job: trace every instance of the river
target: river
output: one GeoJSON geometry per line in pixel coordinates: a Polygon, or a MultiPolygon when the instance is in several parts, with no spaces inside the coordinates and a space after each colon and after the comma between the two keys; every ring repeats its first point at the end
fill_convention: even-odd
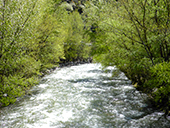
{"type": "Polygon", "coordinates": [[[149,103],[148,99],[146,95],[141,93],[135,89],[129,80],[121,73],[116,77],[112,77],[112,72],[115,72],[115,67],[108,67],[106,72],[103,71],[100,64],[82,64],[82,65],[67,67],[59,68],[55,70],[50,74],[43,77],[39,85],[33,87],[30,91],[31,94],[24,97],[20,99],[14,104],[4,108],[0,109],[0,127],[5,128],[170,128],[170,122],[163,118],[163,113],[153,109],[149,103]]]}

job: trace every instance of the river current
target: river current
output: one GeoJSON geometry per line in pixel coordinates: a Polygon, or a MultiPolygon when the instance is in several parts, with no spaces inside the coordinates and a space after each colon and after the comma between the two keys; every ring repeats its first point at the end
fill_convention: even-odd
{"type": "Polygon", "coordinates": [[[158,111],[154,110],[149,103],[147,96],[137,91],[123,73],[121,73],[116,77],[112,77],[112,72],[115,72],[115,67],[108,67],[107,72],[103,71],[100,64],[82,64],[82,65],[67,67],[59,68],[54,71],[50,74],[43,77],[39,85],[33,87],[30,91],[30,95],[25,96],[14,104],[4,108],[0,109],[0,128],[170,128],[170,122],[163,117],[163,113],[158,111]]]}

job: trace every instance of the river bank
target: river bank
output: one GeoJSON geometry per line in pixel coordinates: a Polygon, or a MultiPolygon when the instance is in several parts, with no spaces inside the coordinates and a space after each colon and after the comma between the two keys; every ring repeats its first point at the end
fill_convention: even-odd
{"type": "Polygon", "coordinates": [[[53,71],[58,68],[62,68],[67,66],[70,67],[68,66],[73,66],[81,64],[92,63],[93,59],[94,58],[90,57],[86,59],[78,59],[71,61],[66,61],[62,59],[61,60],[59,63],[59,66],[56,67],[56,66],[50,69],[44,70],[46,71],[41,72],[42,76],[41,74],[41,78],[47,74],[51,73],[53,71]]]}
{"type": "Polygon", "coordinates": [[[90,57],[86,59],[77,59],[73,61],[69,61],[61,60],[58,65],[58,66],[53,65],[55,66],[48,68],[44,68],[46,69],[39,71],[41,72],[34,76],[36,77],[32,79],[34,80],[32,80],[24,84],[22,89],[16,90],[16,89],[20,84],[21,86],[21,81],[25,81],[21,79],[24,79],[22,78],[16,78],[18,79],[14,81],[18,81],[18,83],[11,82],[14,83],[15,88],[8,85],[6,88],[4,87],[6,90],[4,90],[2,91],[3,95],[1,96],[0,97],[0,108],[10,105],[14,103],[19,99],[25,95],[30,95],[29,92],[30,94],[30,89],[36,85],[39,84],[39,80],[43,78],[44,76],[49,74],[53,72],[54,70],[58,68],[62,68],[68,66],[68,67],[71,66],[82,64],[88,63],[92,63],[92,58],[90,57]],[[5,91],[8,89],[9,90],[9,91],[8,91],[5,91]],[[11,93],[9,92],[12,91],[11,93]],[[2,100],[2,104],[1,102],[2,100]]]}

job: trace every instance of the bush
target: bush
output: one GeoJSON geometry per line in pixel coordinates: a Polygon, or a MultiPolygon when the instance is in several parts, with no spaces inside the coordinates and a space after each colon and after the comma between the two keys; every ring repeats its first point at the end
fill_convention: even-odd
{"type": "Polygon", "coordinates": [[[151,68],[151,76],[149,80],[145,83],[145,88],[146,88],[150,91],[147,93],[150,93],[154,101],[158,108],[160,108],[164,110],[170,110],[170,63],[168,62],[162,62],[164,63],[157,64],[151,68]]]}
{"type": "Polygon", "coordinates": [[[132,0],[124,1],[126,0],[121,0],[117,2],[108,0],[110,1],[101,1],[95,2],[95,5],[91,4],[93,7],[93,11],[89,12],[88,19],[98,27],[95,32],[89,32],[89,35],[93,37],[91,41],[92,41],[92,49],[96,51],[93,52],[94,58],[97,62],[101,62],[105,66],[115,66],[119,69],[124,72],[127,77],[131,80],[133,84],[137,85],[137,89],[152,95],[153,99],[155,103],[159,108],[164,109],[170,106],[169,101],[169,74],[170,48],[169,42],[170,40],[170,31],[169,29],[170,25],[169,23],[170,1],[161,1],[145,0],[147,1],[140,0],[136,1],[132,0]]]}

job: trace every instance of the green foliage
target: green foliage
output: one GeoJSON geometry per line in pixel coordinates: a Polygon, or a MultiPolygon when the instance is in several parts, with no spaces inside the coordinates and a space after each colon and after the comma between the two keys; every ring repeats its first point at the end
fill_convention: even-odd
{"type": "Polygon", "coordinates": [[[19,74],[14,74],[16,75],[11,75],[7,77],[4,76],[3,79],[3,86],[1,83],[0,88],[0,101],[1,105],[6,106],[10,104],[15,102],[17,97],[19,97],[23,95],[24,95],[26,90],[30,89],[31,86],[37,83],[37,79],[32,77],[33,78],[24,78],[19,74]]]}
{"type": "Polygon", "coordinates": [[[112,66],[116,65],[117,68],[124,72],[127,77],[134,83],[138,83],[138,86],[135,86],[140,90],[152,94],[153,98],[160,108],[170,107],[169,100],[168,96],[170,91],[169,88],[169,71],[168,69],[170,53],[170,25],[169,21],[170,11],[170,1],[137,0],[139,1],[129,0],[119,0],[118,2],[112,1],[105,1],[101,0],[94,3],[89,4],[89,10],[91,7],[93,11],[87,11],[88,15],[87,19],[89,23],[93,24],[94,22],[97,26],[97,30],[94,34],[90,30],[88,34],[91,36],[92,46],[93,52],[94,58],[97,62],[101,62],[105,66],[112,66]]]}
{"type": "Polygon", "coordinates": [[[32,36],[32,31],[30,26],[31,26],[34,20],[33,13],[34,11],[38,11],[38,8],[36,8],[37,1],[33,1],[29,0],[23,1],[17,2],[19,1],[7,1],[3,0],[5,1],[1,1],[1,12],[0,10],[1,17],[0,24],[1,24],[0,28],[1,32],[0,34],[1,38],[0,43],[0,84],[1,84],[0,89],[0,104],[4,106],[8,105],[11,103],[15,102],[16,98],[24,94],[24,90],[30,85],[36,82],[29,83],[26,79],[27,77],[29,81],[29,79],[35,77],[33,76],[39,74],[38,70],[40,65],[35,59],[30,56],[26,49],[30,41],[30,36],[32,36]]]}
{"type": "Polygon", "coordinates": [[[0,106],[6,106],[10,104],[15,102],[17,97],[24,95],[26,91],[36,84],[37,84],[39,76],[48,69],[58,66],[60,59],[65,59],[69,61],[80,58],[84,59],[89,57],[90,46],[87,45],[88,40],[88,36],[84,36],[83,33],[84,23],[80,14],[76,11],[70,14],[60,6],[62,0],[42,0],[44,1],[36,0],[19,0],[21,1],[2,0],[0,3],[0,62],[0,106]]]}
{"type": "Polygon", "coordinates": [[[12,1],[8,1],[5,0],[1,1],[0,20],[0,39],[1,37],[0,44],[0,102],[0,106],[6,106],[14,102],[15,102],[16,98],[26,93],[24,92],[38,82],[38,76],[41,75],[40,71],[43,66],[48,67],[47,65],[52,65],[57,63],[55,62],[59,62],[59,58],[63,56],[63,46],[62,42],[63,40],[61,36],[58,36],[62,31],[62,27],[59,27],[59,20],[55,14],[56,9],[55,9],[53,1],[46,1],[48,0],[42,1],[37,0],[35,1],[30,0],[12,1]],[[48,40],[44,41],[44,40],[48,35],[48,40]],[[60,30],[61,32],[56,32],[60,30]]]}
{"type": "Polygon", "coordinates": [[[151,68],[151,71],[150,69],[152,75],[151,76],[149,80],[145,84],[145,88],[148,88],[148,91],[154,99],[154,101],[157,105],[159,107],[162,109],[167,109],[168,106],[170,106],[170,63],[168,62],[162,62],[164,63],[157,64],[151,68]]]}
{"type": "Polygon", "coordinates": [[[38,48],[36,49],[38,52],[38,54],[36,56],[38,60],[40,60],[43,65],[42,64],[42,69],[48,67],[46,68],[50,68],[54,63],[56,66],[59,61],[61,57],[62,59],[64,55],[63,48],[63,39],[61,37],[63,29],[61,25],[56,18],[55,15],[52,15],[48,14],[46,15],[45,15],[42,21],[43,22],[39,24],[36,29],[37,29],[38,39],[37,37],[36,42],[38,42],[38,48]],[[47,65],[51,65],[51,66],[47,66],[47,65]],[[58,35],[61,34],[60,36],[58,35]]]}
{"type": "Polygon", "coordinates": [[[67,30],[68,34],[67,34],[65,39],[64,42],[64,47],[65,57],[66,61],[73,61],[79,59],[85,59],[89,57],[90,46],[88,46],[86,36],[83,36],[84,31],[83,30],[85,24],[84,23],[82,19],[80,14],[76,11],[72,13],[66,16],[68,17],[65,19],[66,25],[65,23],[67,30]]]}

